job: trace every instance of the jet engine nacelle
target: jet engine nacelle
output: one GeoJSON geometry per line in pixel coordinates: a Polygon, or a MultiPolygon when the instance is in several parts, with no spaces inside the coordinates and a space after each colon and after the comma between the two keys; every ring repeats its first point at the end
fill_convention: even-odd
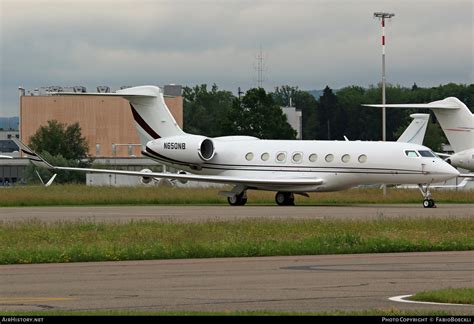
{"type": "MultiPolygon", "coordinates": [[[[180,182],[182,184],[186,184],[188,181],[189,180],[177,179],[179,183],[180,182]]],[[[187,173],[184,171],[179,171],[178,174],[182,175],[186,175],[187,173]]]]}
{"type": "Polygon", "coordinates": [[[455,167],[458,167],[472,171],[474,170],[474,148],[473,148],[458,152],[450,156],[449,160],[451,160],[447,163],[449,163],[455,167]]]}
{"type": "MultiPolygon", "coordinates": [[[[152,177],[148,177],[142,176],[140,180],[142,184],[148,184],[153,181],[153,178],[152,177]]],[[[149,173],[153,172],[149,169],[143,169],[139,172],[149,173]]]]}
{"type": "Polygon", "coordinates": [[[161,159],[168,159],[172,162],[182,162],[195,165],[198,165],[211,160],[215,154],[215,149],[214,142],[210,139],[206,137],[197,135],[184,135],[180,136],[176,136],[157,139],[147,143],[146,150],[149,154],[153,155],[161,159]]]}

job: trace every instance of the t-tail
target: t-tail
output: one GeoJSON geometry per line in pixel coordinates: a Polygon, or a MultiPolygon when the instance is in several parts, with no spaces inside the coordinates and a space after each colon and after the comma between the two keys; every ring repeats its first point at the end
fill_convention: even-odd
{"type": "Polygon", "coordinates": [[[144,150],[148,141],[155,139],[176,136],[185,134],[183,130],[181,129],[172,115],[165,102],[162,90],[156,86],[139,86],[116,91],[116,93],[73,93],[61,92],[53,94],[61,96],[66,95],[106,96],[121,97],[125,99],[129,102],[131,110],[142,148],[144,150]]]}
{"type": "Polygon", "coordinates": [[[411,143],[415,144],[422,145],[426,131],[429,118],[430,114],[411,114],[410,117],[414,119],[410,124],[405,130],[402,134],[397,141],[400,142],[411,143]]]}
{"type": "Polygon", "coordinates": [[[431,109],[434,113],[439,123],[455,152],[462,151],[474,147],[474,116],[466,105],[456,97],[449,97],[442,100],[432,102],[423,104],[397,104],[375,105],[365,105],[363,106],[394,108],[410,108],[431,109]]]}
{"type": "Polygon", "coordinates": [[[145,148],[147,142],[151,140],[166,137],[176,136],[185,134],[179,126],[166,105],[163,94],[161,89],[155,86],[138,86],[117,91],[116,94],[124,98],[129,101],[134,120],[135,120],[135,126],[139,135],[142,147],[145,148]]]}

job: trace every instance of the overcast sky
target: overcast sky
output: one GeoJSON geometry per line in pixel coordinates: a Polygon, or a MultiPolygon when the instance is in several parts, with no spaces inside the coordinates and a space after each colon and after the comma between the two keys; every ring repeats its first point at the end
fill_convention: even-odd
{"type": "Polygon", "coordinates": [[[115,89],[123,85],[166,84],[173,83],[191,86],[202,83],[216,83],[220,88],[236,92],[239,86],[246,90],[256,85],[256,56],[261,45],[265,56],[264,86],[268,91],[285,84],[293,85],[305,90],[321,89],[328,85],[333,88],[355,85],[367,86],[378,83],[381,78],[381,25],[372,16],[375,11],[395,12],[396,16],[386,24],[387,82],[410,87],[415,82],[420,86],[433,86],[451,82],[468,84],[473,82],[474,58],[474,34],[473,30],[474,6],[472,0],[412,0],[294,1],[226,1],[174,0],[170,1],[122,0],[107,1],[103,0],[0,0],[1,88],[0,116],[18,115],[18,86],[23,85],[27,90],[52,85],[66,86],[85,85],[91,93],[97,85],[108,85],[115,89]]]}

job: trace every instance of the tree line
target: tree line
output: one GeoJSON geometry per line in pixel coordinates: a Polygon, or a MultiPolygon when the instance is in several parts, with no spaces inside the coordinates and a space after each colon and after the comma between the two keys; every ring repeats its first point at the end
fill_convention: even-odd
{"type": "MultiPolygon", "coordinates": [[[[302,138],[308,140],[344,140],[344,135],[352,140],[382,140],[382,114],[380,108],[363,107],[362,104],[381,104],[381,86],[366,88],[355,86],[350,86],[334,91],[327,85],[318,99],[307,91],[302,90],[295,86],[284,85],[268,93],[262,88],[250,89],[240,99],[229,91],[221,90],[214,83],[209,90],[206,83],[192,87],[185,87],[183,91],[184,103],[184,128],[186,132],[205,135],[210,137],[230,135],[247,135],[267,139],[295,139],[296,133],[288,124],[279,106],[289,106],[290,98],[293,106],[302,111],[302,138]]],[[[456,97],[462,101],[473,111],[474,103],[474,84],[469,85],[449,83],[449,84],[428,88],[419,87],[415,84],[410,88],[399,86],[388,85],[386,89],[387,103],[423,103],[443,99],[450,96],[456,97]]],[[[424,144],[436,151],[441,150],[441,144],[447,141],[434,116],[430,110],[398,109],[387,109],[387,140],[396,140],[411,121],[410,114],[417,112],[431,113],[431,117],[424,144]]]]}

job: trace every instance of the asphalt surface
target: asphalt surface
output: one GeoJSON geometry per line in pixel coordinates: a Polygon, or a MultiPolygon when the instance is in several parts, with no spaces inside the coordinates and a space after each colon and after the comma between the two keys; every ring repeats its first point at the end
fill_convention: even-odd
{"type": "Polygon", "coordinates": [[[62,264],[14,265],[0,266],[0,311],[34,310],[116,310],[131,309],[145,311],[193,311],[264,310],[298,312],[321,312],[337,310],[396,309],[413,310],[446,310],[460,314],[474,314],[474,306],[408,304],[389,301],[388,297],[410,294],[425,290],[474,286],[474,252],[458,252],[342,255],[285,257],[208,259],[82,263],[62,264]]]}
{"type": "Polygon", "coordinates": [[[95,206],[79,207],[28,207],[0,208],[0,221],[23,221],[31,219],[36,219],[46,222],[83,220],[101,222],[127,222],[131,220],[154,220],[180,222],[199,222],[211,220],[235,220],[249,218],[259,218],[280,219],[284,218],[301,219],[356,219],[404,217],[434,217],[438,218],[449,217],[463,217],[474,218],[474,204],[441,204],[436,208],[424,208],[419,204],[411,205],[356,205],[334,206],[249,206],[233,207],[225,205],[221,206],[113,206],[99,207],[95,206]]]}
{"type": "MultiPolygon", "coordinates": [[[[390,297],[443,288],[474,287],[474,251],[458,252],[340,255],[283,257],[172,260],[55,264],[9,265],[0,266],[0,311],[31,310],[91,310],[130,309],[148,311],[191,311],[264,310],[298,312],[321,312],[337,310],[397,309],[416,310],[444,310],[464,314],[474,314],[474,306],[409,304],[390,301],[390,297]]],[[[474,205],[443,204],[434,209],[425,209],[418,205],[299,206],[291,207],[265,206],[152,206],[0,208],[0,221],[11,222],[38,219],[46,222],[88,220],[99,222],[124,222],[132,220],[155,220],[179,222],[198,222],[210,220],[233,220],[247,218],[335,219],[348,218],[355,219],[403,217],[474,217],[474,205]]]]}

